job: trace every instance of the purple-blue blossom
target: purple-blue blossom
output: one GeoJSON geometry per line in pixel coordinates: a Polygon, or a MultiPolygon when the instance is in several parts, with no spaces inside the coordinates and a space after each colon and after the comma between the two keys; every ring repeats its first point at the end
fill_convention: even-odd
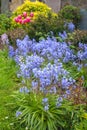
{"type": "Polygon", "coordinates": [[[69,23],[68,23],[67,27],[68,25],[68,30],[71,32],[73,32],[75,28],[75,25],[71,22],[69,23]]]}
{"type": "Polygon", "coordinates": [[[31,91],[25,86],[24,86],[20,88],[19,91],[21,93],[29,93],[31,91]]]}
{"type": "Polygon", "coordinates": [[[23,113],[21,111],[16,111],[16,117],[18,117],[23,113]]]}
{"type": "Polygon", "coordinates": [[[67,38],[67,34],[66,31],[63,31],[63,33],[59,32],[59,36],[64,40],[67,38]]]}
{"type": "Polygon", "coordinates": [[[13,47],[11,46],[9,46],[9,57],[11,57],[11,58],[15,56],[15,51],[13,47]]]}

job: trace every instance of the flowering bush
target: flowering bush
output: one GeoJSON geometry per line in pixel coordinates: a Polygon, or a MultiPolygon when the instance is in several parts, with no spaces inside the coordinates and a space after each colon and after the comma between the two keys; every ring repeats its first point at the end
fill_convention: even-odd
{"type": "MultiPolygon", "coordinates": [[[[17,26],[14,21],[13,19],[18,16],[18,15],[23,14],[23,12],[26,12],[30,14],[31,12],[31,10],[34,14],[34,20],[36,18],[39,12],[42,13],[47,16],[48,13],[53,11],[50,10],[52,9],[48,7],[48,6],[41,2],[35,1],[37,2],[30,2],[29,0],[25,0],[25,2],[20,6],[12,13],[12,18],[11,16],[12,22],[12,26],[16,27],[17,26]]],[[[20,17],[21,16],[19,16],[19,17],[20,17]]]]}
{"type": "MultiPolygon", "coordinates": [[[[70,130],[76,128],[74,127],[78,128],[77,123],[81,124],[82,123],[80,119],[84,118],[80,116],[79,117],[80,110],[81,109],[76,107],[80,104],[82,104],[85,106],[87,102],[86,97],[86,93],[83,92],[82,86],[86,87],[86,83],[87,79],[86,73],[87,65],[86,67],[87,62],[86,49],[87,48],[86,44],[79,43],[78,45],[79,45],[77,49],[72,49],[72,45],[69,43],[64,42],[68,38],[68,34],[64,31],[63,32],[59,32],[59,36],[62,40],[61,42],[57,41],[52,32],[51,33],[51,37],[49,36],[45,41],[45,39],[38,41],[40,42],[35,41],[35,39],[32,40],[27,36],[22,40],[17,39],[16,44],[17,48],[13,48],[12,46],[9,46],[9,56],[14,58],[19,68],[19,70],[17,76],[21,80],[19,91],[18,90],[15,96],[14,94],[15,100],[14,105],[10,105],[13,107],[15,106],[14,112],[15,112],[17,124],[17,128],[16,127],[15,122],[14,120],[15,129],[19,129],[18,128],[18,124],[20,125],[19,128],[23,126],[23,129],[27,128],[31,128],[32,130],[32,125],[35,130],[38,129],[58,129],[65,129],[70,130]],[[69,103],[69,101],[73,101],[73,105],[69,103]],[[49,126],[49,120],[53,122],[49,126]],[[43,116],[43,120],[41,123],[41,120],[43,116]],[[40,124],[37,124],[37,122],[40,122],[40,124]],[[79,112],[77,113],[77,108],[78,110],[79,112]],[[75,126],[74,124],[73,122],[75,122],[75,126]]],[[[7,37],[5,34],[6,39],[7,41],[7,37]]],[[[84,115],[84,110],[83,113],[84,115]]]]}
{"type": "MultiPolygon", "coordinates": [[[[67,112],[68,107],[66,107],[66,99],[72,100],[74,104],[80,104],[83,100],[85,104],[86,103],[85,98],[85,94],[84,97],[79,97],[81,98],[77,103],[77,96],[79,96],[79,91],[77,94],[74,92],[78,90],[78,85],[72,77],[73,76],[77,81],[76,74],[75,74],[71,76],[71,74],[68,70],[68,68],[66,71],[66,62],[67,64],[74,63],[70,66],[74,68],[75,68],[75,73],[78,73],[79,76],[82,77],[80,74],[82,68],[80,68],[86,64],[86,44],[82,45],[83,44],[79,44],[79,49],[82,48],[77,52],[73,51],[75,50],[70,49],[70,45],[69,45],[65,42],[58,42],[54,36],[50,37],[49,37],[45,40],[41,40],[37,43],[34,39],[32,40],[31,41],[27,35],[23,40],[17,40],[17,47],[15,51],[10,45],[9,50],[9,56],[14,58],[20,69],[19,70],[18,75],[17,73],[18,78],[21,78],[22,80],[21,84],[22,86],[19,90],[15,96],[17,98],[16,103],[18,108],[19,108],[16,113],[16,116],[19,122],[20,119],[21,125],[22,123],[25,128],[27,126],[28,128],[32,129],[41,129],[46,130],[48,127],[48,130],[52,129],[56,130],[58,128],[70,129],[71,125],[66,123],[70,120],[68,120],[66,115],[69,114],[70,118],[71,118],[72,109],[74,109],[71,104],[71,108],[69,104],[70,110],[70,114],[68,110],[67,112]],[[60,118],[61,114],[62,114],[63,118],[60,118]],[[78,61],[83,61],[81,65],[81,62],[78,61]],[[60,112],[65,112],[66,113],[62,113],[60,112]],[[73,97],[70,96],[72,95],[73,97]],[[56,112],[56,117],[55,115],[56,112]],[[50,120],[50,125],[49,123],[50,120]]],[[[59,34],[60,37],[65,39],[66,36],[67,38],[67,34],[68,33],[64,32],[59,34]]]]}
{"type": "Polygon", "coordinates": [[[56,33],[56,29],[57,31],[61,31],[63,21],[62,23],[62,19],[60,23],[59,21],[57,17],[58,17],[57,14],[56,15],[53,11],[52,13],[51,7],[50,9],[48,6],[41,2],[31,2],[27,0],[28,1],[26,1],[14,11],[11,18],[12,20],[12,25],[13,29],[15,27],[20,27],[20,26],[24,28],[30,37],[32,38],[36,37],[34,38],[40,39],[37,37],[41,37],[42,35],[43,33],[43,36],[47,34],[48,32],[52,30],[53,31],[55,30],[56,33]],[[29,15],[31,12],[31,16],[33,16],[33,13],[32,15],[31,10],[34,14],[33,21],[34,22],[30,22],[30,19],[28,16],[27,20],[25,17],[24,20],[20,19],[22,17],[19,15],[24,13],[22,12],[27,12],[29,15]],[[20,24],[16,24],[16,22],[21,23],[26,23],[26,21],[27,21],[31,23],[29,24],[24,25],[24,26],[20,24]],[[58,24],[61,24],[61,26],[58,26],[58,24]],[[14,18],[16,18],[15,20],[14,22],[14,18]],[[55,27],[52,26],[55,25],[55,27]],[[39,35],[40,33],[41,35],[39,35]],[[57,29],[56,28],[57,26],[57,29]]]}

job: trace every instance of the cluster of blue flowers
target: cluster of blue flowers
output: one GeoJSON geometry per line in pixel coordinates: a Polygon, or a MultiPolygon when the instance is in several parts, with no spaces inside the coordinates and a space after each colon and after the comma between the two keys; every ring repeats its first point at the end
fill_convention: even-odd
{"type": "Polygon", "coordinates": [[[66,22],[64,26],[71,32],[73,32],[75,29],[75,25],[71,22],[66,22]]]}
{"type": "Polygon", "coordinates": [[[25,78],[31,78],[33,74],[35,81],[36,79],[35,83],[33,80],[32,83],[34,89],[37,85],[35,84],[38,82],[40,89],[40,91],[42,91],[46,92],[49,86],[56,86],[57,86],[57,88],[55,87],[51,88],[50,92],[54,91],[55,90],[55,93],[58,88],[59,85],[60,86],[65,89],[68,89],[74,82],[74,80],[73,79],[69,77],[69,72],[66,71],[63,67],[62,61],[63,62],[65,63],[75,59],[75,54],[74,56],[73,52],[65,42],[57,42],[56,38],[54,37],[50,38],[49,36],[46,40],[42,40],[38,42],[37,42],[34,40],[30,40],[28,36],[27,36],[22,40],[17,40],[17,48],[14,52],[14,49],[10,47],[12,50],[12,54],[10,50],[11,57],[13,53],[14,54],[15,54],[14,58],[17,63],[20,67],[20,71],[18,75],[19,76],[21,76],[25,78]]]}
{"type": "Polygon", "coordinates": [[[77,54],[78,58],[82,61],[87,60],[87,44],[79,43],[79,49],[80,49],[77,54]]]}
{"type": "MultiPolygon", "coordinates": [[[[45,93],[43,94],[52,93],[57,94],[59,88],[63,89],[64,92],[65,90],[65,94],[61,97],[58,98],[56,105],[59,106],[61,105],[62,101],[62,97],[67,97],[71,92],[70,93],[70,89],[71,85],[73,87],[75,83],[75,80],[71,77],[70,76],[69,72],[65,69],[64,68],[63,64],[65,63],[72,62],[73,64],[74,65],[78,67],[76,68],[82,67],[82,63],[81,65],[79,61],[83,61],[87,60],[87,45],[85,44],[79,43],[79,50],[77,53],[70,49],[69,45],[65,42],[58,42],[54,36],[50,37],[52,38],[48,37],[45,41],[45,39],[41,40],[38,42],[37,43],[34,39],[32,40],[31,41],[27,35],[23,40],[17,40],[17,48],[15,51],[14,48],[10,46],[9,49],[9,55],[10,57],[14,57],[15,61],[16,61],[20,68],[18,75],[18,77],[22,77],[25,79],[32,79],[31,84],[31,90],[35,90],[38,88],[40,92],[45,93]]],[[[44,106],[45,111],[49,109],[49,105],[48,100],[46,97],[45,99],[43,99],[42,103],[44,106]]],[[[67,33],[64,31],[63,33],[59,33],[59,35],[64,41],[67,37],[67,33]]],[[[22,87],[24,88],[20,88],[20,92],[26,93],[30,92],[29,91],[27,87],[22,87]]]]}
{"type": "Polygon", "coordinates": [[[73,63],[74,66],[77,66],[77,70],[80,71],[82,68],[87,67],[87,44],[79,43],[78,46],[78,50],[76,55],[76,59],[73,63]]]}
{"type": "Polygon", "coordinates": [[[44,107],[45,112],[46,111],[50,109],[49,108],[48,98],[44,98],[42,99],[42,103],[44,107]]]}

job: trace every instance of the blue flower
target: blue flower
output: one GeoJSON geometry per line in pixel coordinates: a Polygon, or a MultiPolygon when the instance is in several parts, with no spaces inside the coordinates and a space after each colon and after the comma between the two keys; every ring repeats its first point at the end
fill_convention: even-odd
{"type": "Polygon", "coordinates": [[[21,111],[16,111],[16,117],[18,117],[23,113],[21,111]]]}
{"type": "Polygon", "coordinates": [[[71,32],[73,32],[75,28],[75,25],[71,22],[69,23],[68,24],[68,30],[71,32]]]}
{"type": "Polygon", "coordinates": [[[29,93],[30,92],[28,88],[25,86],[23,88],[22,86],[19,90],[20,93],[29,93]]]}
{"type": "Polygon", "coordinates": [[[38,82],[36,81],[32,81],[32,88],[35,89],[38,87],[38,82]]]}
{"type": "Polygon", "coordinates": [[[69,95],[71,94],[71,91],[70,90],[66,90],[66,94],[69,95]]]}
{"type": "Polygon", "coordinates": [[[43,104],[48,102],[48,98],[43,98],[42,101],[43,104]]]}
{"type": "Polygon", "coordinates": [[[9,46],[9,57],[11,57],[11,58],[15,56],[15,52],[13,47],[11,46],[9,46]]]}
{"type": "Polygon", "coordinates": [[[63,33],[59,32],[59,36],[64,40],[67,38],[67,34],[64,30],[63,33]]]}
{"type": "Polygon", "coordinates": [[[44,106],[44,110],[47,111],[49,110],[49,105],[48,104],[44,106]]]}

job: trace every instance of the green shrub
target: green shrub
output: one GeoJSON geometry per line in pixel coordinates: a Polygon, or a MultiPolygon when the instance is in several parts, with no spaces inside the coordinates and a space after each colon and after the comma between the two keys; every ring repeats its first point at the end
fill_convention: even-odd
{"type": "Polygon", "coordinates": [[[12,30],[10,30],[7,32],[8,38],[10,42],[11,43],[15,45],[16,44],[16,40],[19,39],[23,39],[27,33],[24,29],[20,28],[16,28],[12,30]]]}
{"type": "Polygon", "coordinates": [[[86,43],[87,43],[87,31],[85,30],[75,30],[73,33],[68,35],[68,39],[66,40],[70,41],[73,45],[79,46],[78,45],[79,42],[86,43]]]}
{"type": "Polygon", "coordinates": [[[34,20],[36,21],[31,22],[27,30],[28,34],[30,38],[35,38],[37,40],[40,38],[46,38],[50,31],[51,31],[55,34],[53,35],[57,35],[58,37],[58,32],[59,32],[63,31],[64,27],[64,21],[58,18],[58,16],[56,16],[49,12],[47,16],[43,15],[45,14],[38,13],[38,15],[36,19],[34,20]]]}
{"type": "Polygon", "coordinates": [[[10,28],[11,24],[10,25],[11,21],[10,23],[10,18],[8,18],[8,16],[4,14],[0,14],[0,35],[4,33],[10,28]]]}
{"type": "Polygon", "coordinates": [[[64,9],[61,9],[59,13],[59,17],[65,20],[66,21],[71,21],[76,25],[77,25],[81,17],[79,8],[76,7],[71,5],[67,5],[62,8],[64,9]]]}

